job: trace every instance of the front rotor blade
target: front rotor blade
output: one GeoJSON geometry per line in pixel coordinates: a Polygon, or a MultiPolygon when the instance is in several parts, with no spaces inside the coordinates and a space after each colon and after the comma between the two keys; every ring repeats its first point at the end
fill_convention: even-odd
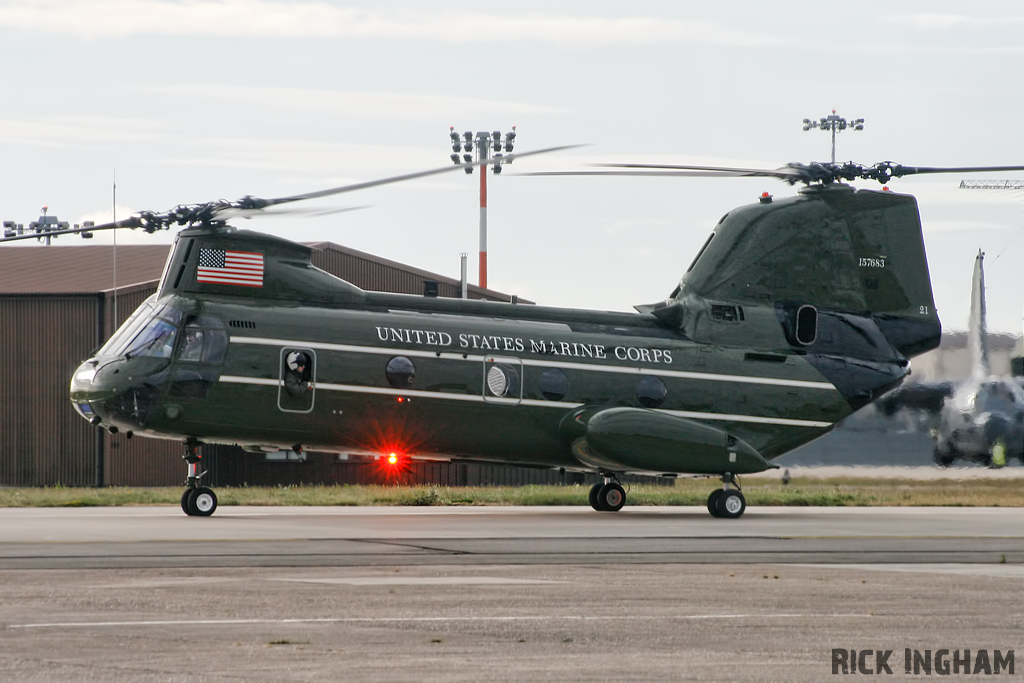
{"type": "Polygon", "coordinates": [[[253,208],[259,208],[292,202],[318,198],[424,177],[445,173],[470,167],[509,163],[515,159],[523,157],[575,148],[582,145],[568,145],[536,150],[518,154],[514,153],[507,154],[500,158],[492,158],[486,161],[464,163],[413,173],[343,186],[335,188],[279,198],[264,200],[256,198],[250,198],[254,203],[253,208]]]}
{"type": "Polygon", "coordinates": [[[9,237],[0,238],[0,243],[31,239],[39,239],[69,234],[77,234],[85,232],[93,232],[103,230],[109,230],[125,228],[135,228],[142,227],[137,216],[114,222],[92,226],[50,231],[38,232],[26,232],[22,234],[9,237]]]}
{"type": "Polygon", "coordinates": [[[340,207],[332,209],[301,209],[297,208],[265,209],[243,209],[231,207],[220,209],[215,212],[215,219],[220,220],[229,220],[233,218],[239,218],[250,219],[254,217],[292,215],[300,215],[316,217],[354,211],[369,208],[370,204],[350,207],[340,207]]]}

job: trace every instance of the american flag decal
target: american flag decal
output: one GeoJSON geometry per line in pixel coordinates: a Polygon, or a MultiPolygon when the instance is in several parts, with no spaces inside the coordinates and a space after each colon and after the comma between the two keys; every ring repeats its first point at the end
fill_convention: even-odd
{"type": "Polygon", "coordinates": [[[244,286],[263,287],[264,257],[261,253],[202,248],[200,252],[197,273],[197,282],[201,282],[244,286]]]}

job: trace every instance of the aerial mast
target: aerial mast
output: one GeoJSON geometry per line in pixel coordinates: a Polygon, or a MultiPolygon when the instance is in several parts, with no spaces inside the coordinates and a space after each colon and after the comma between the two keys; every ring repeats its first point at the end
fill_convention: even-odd
{"type": "MultiPolygon", "coordinates": [[[[474,167],[468,164],[473,163],[474,140],[476,148],[476,162],[487,162],[493,158],[495,162],[492,168],[493,174],[501,174],[502,148],[506,152],[512,152],[516,135],[516,126],[513,125],[510,132],[504,134],[504,148],[502,144],[502,135],[501,131],[485,132],[478,132],[474,135],[471,131],[466,131],[460,136],[451,125],[450,134],[453,153],[449,156],[455,165],[466,163],[465,172],[471,175],[474,167]],[[458,155],[463,151],[462,158],[458,155]]],[[[480,180],[479,267],[479,287],[487,288],[487,187],[486,178],[488,166],[484,163],[481,167],[480,180]]]]}

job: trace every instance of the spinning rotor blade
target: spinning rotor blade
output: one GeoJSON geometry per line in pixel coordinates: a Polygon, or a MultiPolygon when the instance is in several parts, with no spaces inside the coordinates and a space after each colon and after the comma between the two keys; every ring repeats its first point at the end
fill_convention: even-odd
{"type": "Polygon", "coordinates": [[[1024,166],[999,166],[977,167],[912,167],[904,166],[890,162],[882,162],[882,164],[890,165],[895,169],[899,170],[898,174],[894,171],[893,175],[898,177],[906,175],[923,174],[952,173],[998,172],[1020,171],[1024,170],[1024,166]]]}
{"type": "Polygon", "coordinates": [[[219,219],[227,220],[234,218],[250,219],[254,217],[290,215],[302,215],[312,217],[317,217],[360,210],[370,208],[371,205],[359,205],[361,206],[342,207],[331,209],[310,209],[292,208],[270,209],[252,209],[230,208],[224,209],[217,213],[219,219]]]}
{"type": "Polygon", "coordinates": [[[145,226],[140,223],[140,217],[133,217],[114,222],[92,226],[80,227],[62,230],[58,230],[39,232],[26,232],[22,234],[4,238],[0,238],[0,243],[14,241],[32,239],[39,239],[68,234],[77,234],[87,232],[91,233],[100,230],[109,230],[127,228],[133,229],[145,226]]]}
{"type": "MultiPolygon", "coordinates": [[[[184,226],[201,225],[223,226],[227,219],[233,217],[249,217],[263,213],[267,207],[329,196],[479,166],[510,163],[518,158],[579,147],[581,145],[567,145],[519,153],[512,153],[482,161],[464,163],[323,190],[285,197],[266,199],[248,196],[234,202],[222,200],[190,205],[180,205],[169,211],[162,213],[144,211],[119,221],[74,229],[27,233],[0,239],[0,243],[11,241],[123,228],[142,229],[149,233],[176,225],[184,226]]],[[[361,206],[351,208],[310,210],[311,215],[324,215],[365,208],[361,206]]]]}
{"type": "Polygon", "coordinates": [[[742,177],[777,177],[785,179],[800,176],[799,172],[790,167],[786,166],[776,169],[762,169],[727,167],[681,165],[637,164],[599,164],[599,166],[611,168],[643,169],[666,171],[665,175],[672,175],[676,172],[683,172],[687,175],[695,175],[691,172],[700,172],[707,177],[723,176],[742,177]]]}
{"type": "Polygon", "coordinates": [[[498,159],[494,158],[487,160],[454,165],[377,180],[353,184],[330,189],[273,199],[263,199],[252,197],[247,197],[240,201],[250,200],[256,205],[242,208],[261,208],[281,204],[318,198],[419,178],[448,172],[469,167],[491,165],[495,163],[509,163],[518,158],[579,147],[581,145],[567,145],[520,153],[510,153],[498,159]]]}
{"type": "Polygon", "coordinates": [[[834,163],[826,162],[813,162],[809,164],[791,163],[776,169],[762,169],[689,165],[639,164],[599,164],[605,168],[626,169],[619,171],[582,171],[529,173],[524,175],[599,175],[648,176],[729,177],[776,177],[790,184],[801,182],[809,185],[813,183],[827,184],[843,180],[872,179],[886,185],[890,178],[921,174],[1023,171],[1024,166],[954,167],[918,167],[906,166],[885,160],[869,167],[853,162],[834,163]]]}

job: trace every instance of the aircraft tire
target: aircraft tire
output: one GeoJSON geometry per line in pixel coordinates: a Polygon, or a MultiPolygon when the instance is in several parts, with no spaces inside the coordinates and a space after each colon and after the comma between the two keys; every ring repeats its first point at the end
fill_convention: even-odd
{"type": "Polygon", "coordinates": [[[732,519],[739,518],[745,511],[746,505],[745,498],[741,492],[737,490],[732,489],[728,490],[723,490],[721,496],[717,502],[719,517],[732,519]]]}
{"type": "Polygon", "coordinates": [[[940,467],[945,468],[950,466],[956,461],[956,456],[954,452],[945,452],[936,446],[933,451],[934,462],[940,467]]]}
{"type": "Polygon", "coordinates": [[[188,516],[192,516],[192,513],[189,507],[189,499],[194,489],[190,488],[186,488],[183,493],[181,497],[181,507],[184,513],[188,516]]]}
{"type": "Polygon", "coordinates": [[[708,511],[713,517],[717,518],[721,516],[718,509],[718,502],[724,492],[723,489],[717,489],[709,495],[707,502],[707,507],[708,511]]]}
{"type": "Polygon", "coordinates": [[[613,482],[602,485],[597,496],[602,511],[615,512],[619,511],[624,506],[626,499],[626,495],[622,486],[613,482]]]}
{"type": "Polygon", "coordinates": [[[588,501],[592,508],[598,511],[604,511],[599,501],[599,492],[603,485],[599,483],[591,487],[588,498],[588,501]]]}
{"type": "Polygon", "coordinates": [[[200,487],[191,490],[191,494],[188,499],[188,507],[192,516],[210,516],[215,512],[218,503],[216,495],[211,489],[204,487],[200,487]]]}

